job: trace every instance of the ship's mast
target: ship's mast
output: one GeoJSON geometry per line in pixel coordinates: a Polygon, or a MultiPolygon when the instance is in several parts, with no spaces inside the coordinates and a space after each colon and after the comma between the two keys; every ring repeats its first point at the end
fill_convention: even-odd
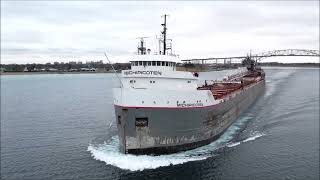
{"type": "Polygon", "coordinates": [[[166,29],[167,31],[166,24],[166,17],[169,15],[166,14],[162,17],[164,17],[164,23],[160,25],[164,26],[163,27],[163,32],[162,30],[163,38],[163,55],[167,54],[166,53],[166,29]]]}

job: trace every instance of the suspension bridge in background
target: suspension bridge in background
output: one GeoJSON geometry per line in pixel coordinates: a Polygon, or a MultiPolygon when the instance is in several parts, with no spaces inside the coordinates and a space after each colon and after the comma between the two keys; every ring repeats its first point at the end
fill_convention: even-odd
{"type": "Polygon", "coordinates": [[[315,57],[320,57],[320,53],[319,50],[296,49],[285,49],[283,50],[277,50],[269,51],[251,55],[243,56],[223,57],[216,57],[197,59],[186,59],[182,60],[183,62],[190,63],[197,63],[201,64],[214,63],[218,64],[217,63],[222,61],[225,65],[227,63],[236,62],[240,63],[244,60],[249,58],[257,62],[259,62],[264,59],[271,57],[275,57],[294,56],[315,57]]]}

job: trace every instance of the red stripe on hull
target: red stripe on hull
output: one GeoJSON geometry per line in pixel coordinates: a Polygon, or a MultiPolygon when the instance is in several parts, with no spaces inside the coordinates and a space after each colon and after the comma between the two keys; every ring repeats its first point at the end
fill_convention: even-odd
{"type": "Polygon", "coordinates": [[[217,104],[216,104],[208,106],[202,106],[186,107],[152,107],[136,106],[122,106],[114,104],[114,106],[116,106],[124,108],[141,108],[156,109],[191,109],[204,108],[213,107],[218,105],[221,103],[217,104]]]}

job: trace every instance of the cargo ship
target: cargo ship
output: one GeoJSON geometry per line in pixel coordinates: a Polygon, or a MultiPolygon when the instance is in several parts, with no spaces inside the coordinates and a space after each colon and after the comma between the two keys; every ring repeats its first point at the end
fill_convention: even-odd
{"type": "Polygon", "coordinates": [[[244,61],[250,62],[242,71],[227,77],[219,81],[214,81],[206,80],[202,85],[198,73],[182,71],[177,71],[176,66],[180,61],[179,57],[169,52],[171,46],[166,43],[166,16],[163,24],[162,39],[160,39],[162,45],[157,53],[151,55],[142,38],[138,47],[138,53],[130,58],[131,70],[122,70],[120,80],[120,88],[113,88],[114,103],[116,122],[118,130],[119,143],[121,152],[132,154],[151,154],[156,155],[173,153],[193,149],[211,143],[222,135],[226,130],[243,112],[249,108],[264,91],[265,87],[265,74],[263,70],[255,65],[257,63],[249,58],[244,61]]]}

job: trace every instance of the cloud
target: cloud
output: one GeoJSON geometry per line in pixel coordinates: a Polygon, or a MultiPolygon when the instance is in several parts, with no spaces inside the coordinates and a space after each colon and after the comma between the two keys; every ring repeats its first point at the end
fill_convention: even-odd
{"type": "Polygon", "coordinates": [[[147,45],[157,52],[157,41],[153,38],[160,33],[162,20],[161,15],[168,12],[168,37],[173,39],[173,49],[182,58],[220,57],[226,56],[244,55],[251,50],[257,52],[278,49],[298,48],[309,49],[319,49],[319,1],[297,1],[263,2],[245,1],[241,2],[231,1],[224,2],[220,1],[216,2],[204,1],[200,2],[184,1],[169,2],[165,1],[148,2],[144,1],[130,2],[126,1],[116,2],[111,2],[96,1],[92,2],[82,1],[69,1],[65,2],[59,1],[1,1],[1,63],[23,63],[57,61],[84,60],[97,60],[104,59],[102,52],[107,51],[122,61],[120,57],[134,53],[138,42],[137,37],[148,36],[147,45]]]}

